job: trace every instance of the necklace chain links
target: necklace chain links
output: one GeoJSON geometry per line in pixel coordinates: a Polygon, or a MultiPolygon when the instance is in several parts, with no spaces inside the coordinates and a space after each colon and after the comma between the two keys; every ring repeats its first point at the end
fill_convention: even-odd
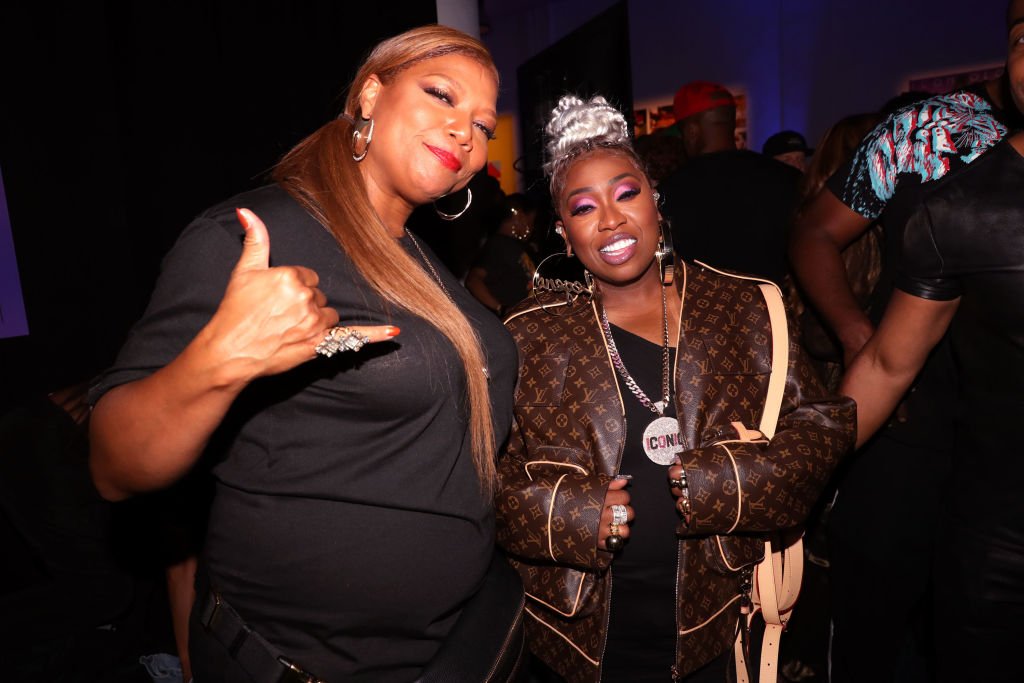
{"type": "Polygon", "coordinates": [[[404,228],[405,231],[433,278],[437,283],[448,299],[454,304],[454,299],[441,278],[434,266],[428,258],[411,231],[407,228],[404,228]]]}
{"type": "Polygon", "coordinates": [[[662,364],[662,401],[655,403],[649,398],[626,369],[613,338],[609,321],[603,305],[600,306],[600,321],[609,349],[610,356],[614,366],[628,388],[644,406],[659,416],[663,416],[670,400],[670,353],[668,327],[667,302],[664,286],[662,289],[662,321],[663,325],[662,364]]]}
{"type": "MultiPolygon", "coordinates": [[[[452,304],[456,305],[454,298],[444,283],[436,269],[426,254],[413,234],[408,228],[404,228],[406,234],[419,254],[429,273],[452,304]]],[[[482,367],[482,371],[485,377],[490,381],[490,375],[489,370],[486,365],[482,367]]]]}

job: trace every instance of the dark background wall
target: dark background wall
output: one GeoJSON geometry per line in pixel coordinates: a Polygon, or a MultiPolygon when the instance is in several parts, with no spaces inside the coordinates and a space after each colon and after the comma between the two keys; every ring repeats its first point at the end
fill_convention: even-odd
{"type": "MultiPolygon", "coordinates": [[[[750,144],[756,150],[772,133],[788,127],[802,131],[815,142],[833,122],[848,114],[871,110],[905,89],[910,77],[1003,63],[1006,55],[1005,0],[983,0],[973,3],[962,0],[880,0],[628,0],[628,48],[611,39],[600,46],[631,64],[634,101],[670,103],[676,89],[689,80],[706,79],[745,89],[748,96],[750,144]]],[[[483,15],[491,29],[484,37],[503,74],[513,74],[518,66],[612,6],[620,0],[483,0],[483,15]]],[[[517,84],[506,76],[498,108],[511,113],[519,106],[517,84]]]]}
{"type": "MultiPolygon", "coordinates": [[[[30,330],[30,336],[0,340],[0,400],[27,383],[50,388],[98,370],[109,362],[149,295],[160,258],[189,219],[206,206],[257,183],[283,151],[337,112],[340,94],[366,50],[384,36],[437,19],[435,1],[396,0],[372,5],[325,0],[295,2],[82,0],[78,2],[8,3],[0,12],[0,64],[4,64],[0,132],[0,166],[6,187],[30,330]]],[[[613,36],[595,37],[587,47],[601,52],[590,67],[604,73],[612,62],[626,69],[634,101],[669,100],[680,83],[699,77],[744,87],[748,95],[750,144],[756,149],[770,133],[788,126],[804,131],[812,142],[839,116],[875,108],[905,87],[910,76],[1002,62],[1005,54],[1004,0],[988,0],[968,6],[958,0],[689,0],[627,0],[626,17],[613,36]]],[[[499,109],[510,114],[520,109],[518,68],[618,2],[614,0],[479,0],[486,41],[503,75],[499,109]]]]}
{"type": "Polygon", "coordinates": [[[0,394],[8,398],[24,386],[48,390],[91,374],[110,362],[131,323],[142,313],[162,257],[184,225],[206,206],[258,183],[281,154],[340,110],[341,94],[367,50],[380,39],[417,25],[436,21],[435,2],[389,0],[386,11],[334,0],[261,3],[225,0],[146,2],[85,0],[65,3],[8,3],[0,13],[0,64],[4,65],[2,106],[0,110],[0,158],[30,330],[29,336],[0,340],[0,394]]]}

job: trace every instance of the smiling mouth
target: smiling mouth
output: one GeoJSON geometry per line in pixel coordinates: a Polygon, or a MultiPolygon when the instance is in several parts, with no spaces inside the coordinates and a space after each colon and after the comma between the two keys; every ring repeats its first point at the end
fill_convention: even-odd
{"type": "Polygon", "coordinates": [[[454,172],[457,172],[461,170],[462,166],[461,162],[454,155],[443,149],[424,143],[427,148],[434,154],[443,166],[454,172]]]}
{"type": "Polygon", "coordinates": [[[598,252],[601,259],[610,265],[620,265],[631,259],[635,253],[638,239],[626,235],[613,238],[610,242],[599,248],[598,252]]]}
{"type": "Polygon", "coordinates": [[[626,237],[622,237],[600,248],[600,253],[611,255],[617,255],[622,253],[637,243],[636,238],[626,237]]]}

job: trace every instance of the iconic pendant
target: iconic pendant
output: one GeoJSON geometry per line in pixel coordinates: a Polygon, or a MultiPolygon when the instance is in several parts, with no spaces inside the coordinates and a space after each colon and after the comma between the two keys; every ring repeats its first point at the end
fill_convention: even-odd
{"type": "Polygon", "coordinates": [[[646,428],[643,435],[643,449],[650,460],[660,465],[668,466],[672,464],[677,454],[683,450],[682,438],[679,432],[678,422],[675,418],[665,417],[659,417],[651,422],[646,428]]]}

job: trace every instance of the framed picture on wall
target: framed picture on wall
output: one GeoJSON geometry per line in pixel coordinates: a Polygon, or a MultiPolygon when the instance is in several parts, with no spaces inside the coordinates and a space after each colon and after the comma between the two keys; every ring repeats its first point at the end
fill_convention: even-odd
{"type": "MultiPolygon", "coordinates": [[[[673,125],[676,121],[673,109],[672,95],[667,95],[663,97],[639,103],[635,103],[633,112],[635,136],[650,134],[673,125]]],[[[736,142],[738,148],[747,148],[749,114],[748,107],[748,101],[745,90],[742,86],[727,86],[736,101],[736,142]]]]}
{"type": "Polygon", "coordinates": [[[649,134],[649,113],[647,109],[643,108],[644,109],[633,109],[633,135],[634,139],[643,135],[649,134]]]}
{"type": "Polygon", "coordinates": [[[1004,70],[1004,64],[992,64],[950,72],[928,74],[910,78],[907,87],[908,91],[919,91],[934,94],[939,94],[966,87],[1000,77],[1004,70]]]}

